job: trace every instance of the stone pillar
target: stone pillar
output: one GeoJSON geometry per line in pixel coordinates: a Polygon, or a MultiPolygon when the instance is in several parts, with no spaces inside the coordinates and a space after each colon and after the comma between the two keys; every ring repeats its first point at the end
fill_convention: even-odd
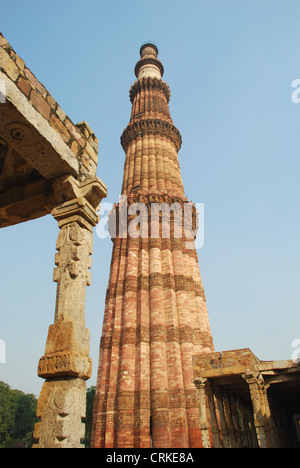
{"type": "Polygon", "coordinates": [[[209,429],[210,429],[210,425],[208,419],[207,414],[206,395],[205,386],[207,379],[199,377],[194,380],[195,385],[197,389],[199,401],[200,415],[200,427],[202,439],[202,444],[203,448],[211,448],[209,429]]]}
{"type": "Polygon", "coordinates": [[[254,424],[256,431],[258,444],[259,448],[272,448],[272,444],[270,432],[270,425],[269,416],[270,412],[269,408],[269,404],[266,398],[266,394],[263,391],[264,384],[263,377],[259,373],[248,371],[243,376],[249,386],[253,409],[254,424]]]}
{"type": "Polygon", "coordinates": [[[90,284],[91,278],[90,274],[93,237],[93,227],[98,223],[98,216],[96,210],[101,200],[106,194],[105,188],[98,179],[94,179],[88,183],[80,184],[70,176],[55,182],[53,186],[59,200],[72,198],[60,204],[51,213],[57,221],[60,229],[56,245],[58,252],[55,257],[54,281],[57,282],[57,291],[55,317],[54,324],[49,327],[48,336],[44,356],[40,359],[38,367],[38,375],[46,380],[44,384],[38,402],[37,417],[41,420],[36,424],[34,438],[38,441],[34,448],[76,448],[83,447],[80,440],[84,438],[85,427],[82,421],[86,412],[86,380],[91,377],[92,364],[89,354],[90,331],[85,327],[85,308],[86,286],[90,284]]]}
{"type": "Polygon", "coordinates": [[[208,405],[210,417],[210,422],[213,448],[222,448],[222,444],[220,434],[219,419],[217,415],[217,409],[215,405],[215,398],[212,387],[211,383],[208,381],[206,384],[206,393],[208,401],[208,405]]]}
{"type": "Polygon", "coordinates": [[[237,400],[235,396],[234,395],[230,395],[230,404],[233,427],[235,435],[236,445],[237,443],[237,448],[242,448],[242,444],[241,429],[238,415],[237,406],[237,400]]]}
{"type": "Polygon", "coordinates": [[[222,394],[219,386],[214,384],[213,389],[213,390],[215,398],[215,402],[216,412],[218,416],[219,420],[220,427],[221,437],[222,448],[230,448],[230,442],[229,431],[226,420],[225,415],[224,404],[222,394]]]}
{"type": "Polygon", "coordinates": [[[234,425],[233,421],[231,408],[230,404],[229,395],[227,391],[223,391],[222,393],[223,399],[223,404],[226,423],[226,424],[228,431],[228,436],[230,448],[237,448],[237,444],[235,434],[234,425]]]}
{"type": "Polygon", "coordinates": [[[236,406],[239,416],[240,425],[240,429],[241,433],[240,432],[241,440],[241,447],[244,448],[248,448],[252,447],[252,442],[250,433],[249,429],[249,425],[247,415],[246,409],[240,398],[237,398],[236,402],[236,406]]]}
{"type": "Polygon", "coordinates": [[[276,444],[277,446],[275,431],[273,422],[269,403],[267,390],[269,387],[269,385],[266,385],[262,376],[261,374],[259,377],[259,386],[261,397],[264,414],[264,418],[265,424],[268,447],[276,448],[276,444]]]}

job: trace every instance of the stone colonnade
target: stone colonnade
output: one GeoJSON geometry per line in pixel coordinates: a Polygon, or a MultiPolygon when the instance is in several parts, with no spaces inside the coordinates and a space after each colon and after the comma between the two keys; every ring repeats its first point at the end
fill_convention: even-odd
{"type": "Polygon", "coordinates": [[[217,379],[210,379],[199,377],[195,378],[194,382],[198,392],[199,403],[201,414],[201,430],[204,447],[208,448],[212,447],[217,448],[269,448],[276,447],[277,442],[276,435],[272,422],[266,386],[263,377],[260,373],[249,371],[242,375],[242,377],[248,385],[248,395],[242,394],[235,392],[230,389],[226,389],[226,385],[218,385],[217,379]]]}

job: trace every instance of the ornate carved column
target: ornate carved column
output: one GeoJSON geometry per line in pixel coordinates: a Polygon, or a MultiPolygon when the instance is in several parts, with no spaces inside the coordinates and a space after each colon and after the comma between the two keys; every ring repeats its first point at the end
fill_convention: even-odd
{"type": "Polygon", "coordinates": [[[199,401],[200,415],[200,426],[202,441],[203,448],[211,448],[210,437],[209,430],[210,426],[207,415],[206,395],[205,386],[207,379],[199,377],[194,380],[195,385],[197,389],[199,401]]]}
{"type": "Polygon", "coordinates": [[[41,420],[36,425],[34,437],[39,441],[34,448],[77,448],[81,446],[81,440],[84,436],[85,427],[81,419],[85,417],[86,401],[86,380],[91,377],[92,364],[89,354],[90,331],[85,327],[85,308],[86,286],[90,285],[91,277],[90,273],[93,238],[93,227],[98,223],[98,216],[96,210],[100,202],[106,195],[106,187],[97,178],[80,183],[71,176],[61,178],[52,184],[59,204],[51,213],[57,221],[60,229],[56,245],[58,252],[55,257],[54,281],[57,282],[57,291],[55,317],[54,324],[49,327],[47,342],[44,356],[40,359],[38,367],[38,375],[46,380],[44,384],[38,401],[37,416],[41,420]]]}
{"type": "Polygon", "coordinates": [[[270,413],[269,408],[269,404],[265,397],[266,396],[263,391],[264,383],[263,378],[261,374],[254,372],[250,371],[243,375],[243,376],[249,386],[252,403],[253,407],[254,424],[256,431],[259,448],[272,448],[272,444],[270,432],[270,421],[268,420],[268,416],[270,413]],[[266,413],[266,407],[268,408],[266,413]]]}

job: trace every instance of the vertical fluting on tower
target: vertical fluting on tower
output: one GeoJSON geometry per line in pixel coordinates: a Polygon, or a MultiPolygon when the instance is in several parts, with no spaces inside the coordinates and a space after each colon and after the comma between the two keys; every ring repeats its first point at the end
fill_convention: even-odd
{"type": "Polygon", "coordinates": [[[194,354],[213,352],[213,346],[204,293],[194,241],[197,219],[195,208],[191,208],[191,216],[187,223],[184,214],[188,202],[185,196],[177,153],[181,146],[181,135],[173,123],[169,111],[170,89],[162,79],[164,67],[157,57],[158,51],[155,45],[148,43],[140,48],[141,58],[134,68],[137,80],[130,89],[132,108],[130,122],[121,137],[121,143],[126,155],[125,159],[122,190],[122,203],[116,204],[112,218],[115,224],[110,275],[107,290],[93,418],[92,447],[118,447],[122,448],[143,447],[198,447],[202,445],[201,439],[198,397],[193,382],[193,370],[192,361],[194,354]]]}

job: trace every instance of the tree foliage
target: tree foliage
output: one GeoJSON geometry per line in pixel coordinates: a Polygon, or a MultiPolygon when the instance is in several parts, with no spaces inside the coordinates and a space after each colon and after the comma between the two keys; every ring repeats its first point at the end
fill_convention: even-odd
{"type": "Polygon", "coordinates": [[[20,447],[25,448],[29,448],[32,444],[34,427],[36,420],[36,412],[37,400],[35,396],[31,394],[26,394],[19,390],[13,390],[5,383],[0,381],[0,448],[20,447]]]}

